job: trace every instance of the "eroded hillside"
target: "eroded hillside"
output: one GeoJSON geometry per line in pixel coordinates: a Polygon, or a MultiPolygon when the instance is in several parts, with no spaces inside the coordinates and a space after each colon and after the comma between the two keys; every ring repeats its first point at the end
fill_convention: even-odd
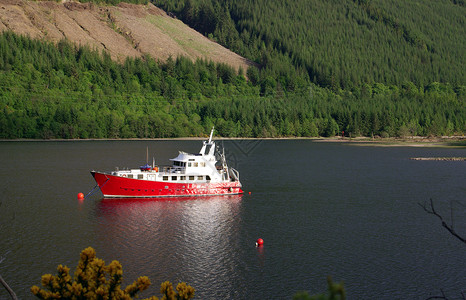
{"type": "Polygon", "coordinates": [[[169,16],[162,10],[151,4],[143,5],[137,5],[121,3],[117,6],[101,6],[90,3],[66,2],[60,3],[48,1],[6,0],[0,0],[0,31],[10,30],[16,33],[29,36],[33,38],[45,39],[56,42],[64,38],[81,45],[88,45],[94,49],[108,51],[113,59],[122,61],[127,57],[138,57],[148,54],[157,59],[166,60],[169,56],[176,57],[180,55],[188,57],[192,59],[203,58],[217,62],[227,63],[237,69],[241,66],[245,71],[251,62],[208,39],[178,20],[169,16]]]}

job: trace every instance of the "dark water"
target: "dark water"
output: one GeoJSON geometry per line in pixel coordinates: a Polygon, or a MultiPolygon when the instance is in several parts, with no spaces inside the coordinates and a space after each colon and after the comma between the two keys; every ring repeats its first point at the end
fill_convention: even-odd
{"type": "MultiPolygon", "coordinates": [[[[166,280],[176,283],[184,281],[196,288],[196,299],[290,299],[297,291],[306,290],[313,294],[326,291],[326,276],[331,275],[335,282],[344,281],[349,299],[425,299],[443,292],[451,299],[459,298],[466,287],[466,246],[451,236],[434,216],[426,214],[418,204],[433,198],[438,211],[450,221],[451,217],[458,232],[466,237],[466,162],[412,161],[409,157],[434,156],[466,156],[466,149],[419,148],[397,147],[365,147],[334,143],[323,143],[306,140],[282,140],[278,141],[224,141],[230,162],[239,170],[246,195],[241,196],[188,199],[150,200],[102,200],[100,192],[82,202],[76,199],[77,193],[90,191],[94,185],[90,170],[112,170],[116,167],[136,167],[145,163],[147,145],[160,164],[168,163],[167,159],[177,155],[177,149],[196,153],[202,144],[198,141],[97,141],[75,142],[0,142],[1,181],[0,232],[0,256],[5,259],[0,265],[0,273],[22,299],[31,299],[30,286],[39,285],[41,274],[55,273],[57,264],[67,264],[74,272],[81,250],[89,246],[95,247],[98,256],[108,263],[115,259],[123,264],[125,286],[141,275],[148,275],[153,284],[143,296],[158,295],[160,283],[166,280]],[[264,248],[255,248],[255,239],[264,238],[264,248]]],[[[6,291],[0,286],[0,299],[9,299],[6,291]]]]}

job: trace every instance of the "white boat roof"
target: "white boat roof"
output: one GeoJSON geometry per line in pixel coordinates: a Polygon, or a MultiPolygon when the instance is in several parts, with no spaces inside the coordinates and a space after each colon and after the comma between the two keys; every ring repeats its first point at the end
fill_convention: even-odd
{"type": "Polygon", "coordinates": [[[175,158],[169,159],[172,161],[183,161],[183,162],[191,160],[192,161],[198,161],[202,160],[207,161],[215,161],[215,142],[213,141],[212,140],[214,128],[212,128],[212,130],[210,134],[209,140],[203,142],[203,145],[199,153],[200,154],[191,154],[181,151],[179,151],[179,155],[175,158]],[[203,159],[198,159],[201,158],[203,159]]]}
{"type": "Polygon", "coordinates": [[[196,154],[191,154],[181,151],[179,151],[179,155],[175,158],[169,159],[172,161],[189,161],[187,160],[191,159],[198,157],[202,157],[202,155],[196,154]]]}

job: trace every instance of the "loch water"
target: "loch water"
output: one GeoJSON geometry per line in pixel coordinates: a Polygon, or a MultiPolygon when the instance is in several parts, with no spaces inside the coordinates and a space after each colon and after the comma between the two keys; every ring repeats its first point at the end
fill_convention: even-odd
{"type": "MultiPolygon", "coordinates": [[[[81,250],[91,245],[107,264],[116,259],[123,264],[124,287],[143,274],[150,278],[152,285],[142,296],[158,295],[162,281],[186,282],[195,288],[195,299],[291,299],[296,292],[306,290],[311,294],[324,293],[327,288],[326,278],[330,275],[335,282],[343,282],[349,299],[423,299],[443,293],[451,299],[461,298],[461,292],[466,290],[466,246],[450,234],[435,216],[427,214],[420,205],[432,198],[436,210],[466,238],[466,161],[413,161],[410,157],[466,157],[466,148],[394,147],[359,146],[353,143],[333,143],[308,140],[227,140],[216,143],[224,146],[230,165],[239,170],[245,194],[241,196],[228,196],[139,200],[135,199],[106,199],[98,192],[82,201],[76,200],[79,192],[88,193],[95,185],[89,171],[141,166],[146,163],[146,149],[149,148],[149,164],[154,156],[158,164],[166,164],[181,151],[197,153],[202,143],[198,140],[0,142],[0,258],[0,275],[16,292],[20,299],[35,299],[30,292],[31,285],[40,285],[41,275],[48,273],[56,274],[56,266],[63,264],[75,270],[81,250]],[[264,239],[264,246],[256,249],[255,242],[259,237],[264,239]]],[[[9,299],[8,293],[0,285],[0,299],[9,299]]]]}

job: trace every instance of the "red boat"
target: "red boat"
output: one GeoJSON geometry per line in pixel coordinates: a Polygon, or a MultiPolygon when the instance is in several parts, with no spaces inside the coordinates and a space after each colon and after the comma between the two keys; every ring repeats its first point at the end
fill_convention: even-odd
{"type": "Polygon", "coordinates": [[[145,165],[138,169],[124,170],[117,170],[109,172],[103,172],[91,171],[91,173],[97,183],[105,198],[165,197],[223,195],[239,194],[243,193],[239,179],[239,172],[233,168],[227,166],[224,153],[219,153],[220,161],[218,166],[215,154],[216,147],[212,137],[214,129],[212,130],[208,141],[204,141],[201,149],[198,154],[191,154],[180,151],[176,158],[170,159],[173,163],[171,166],[161,167],[145,165]]]}

